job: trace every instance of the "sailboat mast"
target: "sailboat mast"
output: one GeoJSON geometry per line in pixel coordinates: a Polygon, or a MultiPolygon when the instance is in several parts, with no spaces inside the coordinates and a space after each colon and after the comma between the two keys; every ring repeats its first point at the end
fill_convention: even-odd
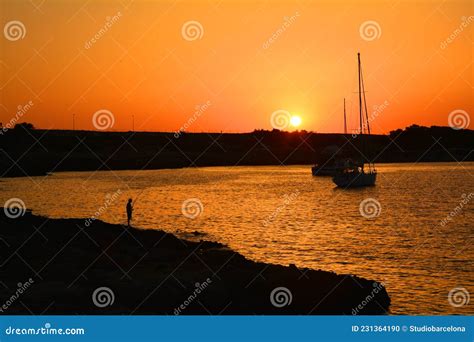
{"type": "Polygon", "coordinates": [[[363,126],[362,121],[363,123],[362,108],[362,101],[361,82],[361,70],[360,53],[358,53],[358,80],[359,106],[360,125],[360,129],[359,134],[363,135],[363,126]]]}
{"type": "MultiPolygon", "coordinates": [[[[358,78],[359,98],[359,110],[360,128],[360,132],[359,130],[360,138],[359,136],[360,142],[360,146],[362,154],[362,160],[365,160],[364,155],[365,151],[364,147],[365,145],[363,139],[363,123],[362,102],[362,87],[361,80],[362,82],[361,75],[361,68],[360,53],[358,53],[358,78]]],[[[363,164],[362,162],[362,166],[363,168],[363,164]]]]}
{"type": "MultiPolygon", "coordinates": [[[[365,122],[367,133],[367,139],[369,138],[371,134],[369,122],[368,114],[366,97],[365,92],[365,87],[362,70],[361,68],[361,81],[363,97],[363,101],[365,110],[365,116],[366,124],[365,122]]],[[[368,156],[367,161],[369,165],[369,169],[372,169],[372,165],[373,166],[371,162],[370,156],[366,155],[368,156]]],[[[369,150],[366,150],[365,153],[369,153],[369,150]]]]}
{"type": "Polygon", "coordinates": [[[345,97],[344,99],[344,134],[348,135],[347,134],[347,129],[346,114],[346,106],[345,97]]]}

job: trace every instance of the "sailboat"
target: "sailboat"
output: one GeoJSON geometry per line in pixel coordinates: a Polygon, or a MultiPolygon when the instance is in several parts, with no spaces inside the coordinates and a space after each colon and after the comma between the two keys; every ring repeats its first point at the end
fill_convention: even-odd
{"type": "MultiPolygon", "coordinates": [[[[345,167],[336,173],[333,177],[333,181],[338,187],[347,188],[371,186],[375,185],[377,173],[375,166],[370,160],[366,160],[367,164],[366,166],[363,160],[358,162],[346,161],[345,167]]],[[[367,143],[371,143],[365,138],[370,137],[370,130],[365,93],[365,90],[361,68],[360,53],[358,53],[358,68],[359,108],[359,119],[360,125],[358,138],[360,143],[360,149],[363,159],[367,159],[367,143]],[[364,115],[364,108],[365,110],[365,118],[364,115]]]]}

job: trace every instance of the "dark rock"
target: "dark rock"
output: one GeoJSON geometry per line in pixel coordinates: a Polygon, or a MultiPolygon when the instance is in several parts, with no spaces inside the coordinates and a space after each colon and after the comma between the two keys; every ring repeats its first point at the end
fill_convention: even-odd
{"type": "Polygon", "coordinates": [[[319,270],[299,269],[292,263],[289,267],[254,262],[217,242],[181,240],[171,234],[158,230],[128,229],[120,225],[113,225],[96,220],[88,227],[84,227],[84,219],[48,219],[26,212],[24,216],[14,219],[7,218],[1,209],[0,216],[1,235],[4,242],[0,252],[0,302],[5,303],[15,294],[19,283],[23,284],[31,278],[34,282],[4,309],[0,314],[227,314],[385,314],[389,308],[390,299],[383,285],[371,280],[319,270]],[[114,299],[112,304],[101,307],[94,304],[93,294],[98,288],[109,288],[114,299]],[[41,228],[39,233],[33,226],[41,228]]]}

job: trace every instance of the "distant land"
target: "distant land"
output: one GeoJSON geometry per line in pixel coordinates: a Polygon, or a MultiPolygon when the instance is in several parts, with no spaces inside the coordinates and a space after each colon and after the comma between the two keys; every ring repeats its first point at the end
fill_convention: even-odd
{"type": "Polygon", "coordinates": [[[355,156],[363,149],[363,154],[375,162],[382,163],[405,162],[437,162],[474,161],[474,131],[466,129],[456,130],[449,127],[425,127],[416,125],[393,131],[386,135],[372,135],[362,137],[370,148],[361,149],[360,136],[349,134],[331,134],[302,131],[293,132],[256,130],[250,133],[212,133],[112,132],[33,129],[33,125],[22,123],[9,130],[3,129],[0,135],[0,177],[9,177],[43,175],[49,172],[67,171],[132,170],[212,166],[257,165],[287,165],[325,163],[339,156],[355,156]]]}

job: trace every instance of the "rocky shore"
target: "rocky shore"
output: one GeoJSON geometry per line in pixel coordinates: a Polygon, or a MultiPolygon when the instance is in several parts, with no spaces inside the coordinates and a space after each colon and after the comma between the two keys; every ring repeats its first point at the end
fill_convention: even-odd
{"type": "Polygon", "coordinates": [[[168,315],[269,314],[274,315],[339,314],[385,314],[389,309],[390,299],[382,283],[349,275],[342,275],[320,270],[300,269],[292,265],[288,266],[274,265],[251,261],[219,243],[206,241],[197,242],[180,239],[171,234],[158,230],[128,229],[124,226],[105,223],[98,220],[86,225],[86,219],[50,219],[34,215],[29,211],[16,218],[8,217],[2,208],[0,217],[0,314],[149,314],[168,315]]]}

